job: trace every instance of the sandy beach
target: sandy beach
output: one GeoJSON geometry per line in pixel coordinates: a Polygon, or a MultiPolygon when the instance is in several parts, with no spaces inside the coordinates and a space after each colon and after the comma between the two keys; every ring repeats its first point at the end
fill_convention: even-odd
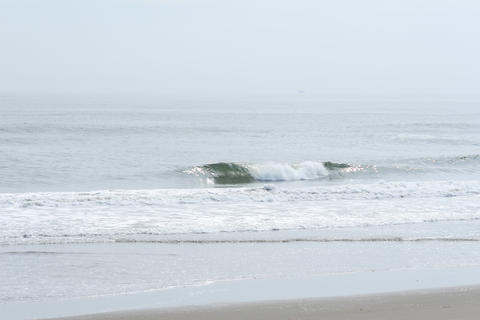
{"type": "Polygon", "coordinates": [[[0,313],[6,319],[46,319],[110,313],[111,319],[133,318],[137,316],[161,317],[183,316],[195,318],[235,310],[235,314],[254,313],[268,319],[270,313],[278,309],[282,315],[297,314],[308,316],[303,310],[315,312],[353,312],[358,309],[386,310],[421,301],[425,311],[436,310],[447,301],[454,310],[466,310],[461,303],[465,301],[467,310],[476,306],[467,302],[477,299],[480,270],[478,263],[478,242],[470,241],[441,243],[441,251],[438,241],[426,242],[354,242],[250,243],[214,243],[192,244],[124,243],[9,246],[0,251],[0,262],[12,289],[29,287],[29,294],[39,298],[32,300],[6,302],[0,305],[0,313]],[[150,279],[164,279],[169,270],[176,281],[189,281],[190,277],[206,277],[212,274],[227,275],[228,279],[214,279],[194,285],[179,285],[167,289],[133,290],[132,284],[145,285],[149,280],[153,287],[161,284],[150,279]],[[71,298],[61,298],[52,294],[59,288],[67,288],[71,298]],[[39,267],[33,272],[22,271],[33,262],[39,267]],[[126,283],[130,286],[121,293],[117,283],[126,283]],[[247,272],[258,277],[239,279],[247,272]],[[216,256],[221,256],[227,261],[221,265],[216,256]],[[415,262],[415,268],[406,268],[411,261],[415,262]],[[239,264],[243,266],[240,270],[231,267],[239,264]],[[459,288],[438,291],[438,288],[459,288]],[[355,268],[353,273],[344,267],[355,268]],[[178,269],[172,270],[170,265],[176,265],[178,269]],[[264,276],[276,272],[275,277],[264,276]],[[451,261],[456,261],[455,265],[447,265],[451,261]],[[426,293],[436,293],[431,298],[426,293]],[[115,289],[118,293],[108,294],[115,289]],[[383,295],[388,292],[397,294],[383,295]]]}
{"type": "Polygon", "coordinates": [[[444,289],[417,291],[333,298],[311,299],[219,305],[189,308],[161,309],[109,313],[63,318],[56,318],[66,320],[154,320],[169,319],[173,320],[194,319],[235,319],[297,319],[301,320],[314,319],[415,319],[477,319],[480,312],[480,286],[474,287],[460,287],[444,289]]]}

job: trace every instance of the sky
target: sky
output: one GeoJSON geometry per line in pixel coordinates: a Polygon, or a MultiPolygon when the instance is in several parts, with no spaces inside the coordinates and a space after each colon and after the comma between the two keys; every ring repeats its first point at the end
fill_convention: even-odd
{"type": "Polygon", "coordinates": [[[429,94],[474,95],[480,92],[480,40],[480,1],[416,0],[389,1],[363,0],[294,0],[76,0],[0,0],[0,92],[138,92],[168,94],[276,94],[280,93],[333,94],[429,94]]]}

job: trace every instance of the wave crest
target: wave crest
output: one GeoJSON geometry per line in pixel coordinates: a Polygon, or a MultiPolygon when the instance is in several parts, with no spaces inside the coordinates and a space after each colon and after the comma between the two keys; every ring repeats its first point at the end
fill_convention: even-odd
{"type": "Polygon", "coordinates": [[[311,180],[320,179],[328,176],[328,171],[322,162],[307,161],[297,164],[274,163],[266,164],[247,165],[248,170],[255,179],[259,181],[283,181],[306,180],[311,180]]]}
{"type": "Polygon", "coordinates": [[[329,162],[306,161],[294,164],[273,162],[260,164],[245,164],[221,162],[194,167],[183,172],[213,180],[214,184],[235,184],[248,183],[256,181],[270,181],[268,182],[281,181],[314,180],[326,178],[329,174],[329,170],[348,168],[348,164],[329,162]]]}

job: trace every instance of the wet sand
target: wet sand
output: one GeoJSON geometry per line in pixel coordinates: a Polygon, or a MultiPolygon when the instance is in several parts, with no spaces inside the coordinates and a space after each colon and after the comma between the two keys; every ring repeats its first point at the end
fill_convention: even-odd
{"type": "Polygon", "coordinates": [[[82,320],[174,320],[192,319],[201,320],[214,320],[227,319],[231,320],[256,319],[274,320],[289,319],[305,320],[310,319],[367,319],[371,320],[380,319],[433,319],[437,320],[466,319],[478,319],[480,312],[480,286],[473,287],[459,287],[442,289],[413,291],[404,292],[332,298],[310,299],[247,303],[184,308],[164,309],[156,309],[108,313],[62,318],[57,319],[82,320]]]}

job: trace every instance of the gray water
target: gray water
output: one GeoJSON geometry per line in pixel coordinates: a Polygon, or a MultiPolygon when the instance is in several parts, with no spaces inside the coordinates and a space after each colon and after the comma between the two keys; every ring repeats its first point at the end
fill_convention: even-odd
{"type": "MultiPolygon", "coordinates": [[[[384,282],[374,271],[389,275],[396,271],[429,273],[450,268],[461,273],[471,266],[475,269],[464,283],[476,283],[479,258],[475,253],[480,243],[480,116],[475,101],[383,99],[311,99],[304,97],[288,97],[284,99],[208,99],[77,96],[23,96],[3,95],[0,99],[0,265],[6,276],[0,278],[0,309],[31,310],[34,315],[47,301],[159,291],[176,300],[173,288],[198,287],[205,293],[212,284],[263,280],[308,279],[320,276],[335,282],[335,275],[370,273],[375,281],[384,282]]],[[[296,293],[301,298],[307,293],[304,288],[296,293]]],[[[384,286],[393,289],[393,279],[384,286]]],[[[432,283],[445,283],[435,278],[432,283]]]]}
{"type": "Polygon", "coordinates": [[[3,95],[0,99],[0,222],[7,227],[0,232],[0,241],[5,244],[54,242],[137,240],[146,235],[185,234],[248,231],[297,230],[413,223],[419,225],[435,221],[480,220],[480,114],[476,101],[395,99],[314,99],[301,96],[272,99],[259,98],[201,99],[120,96],[116,97],[59,95],[27,96],[3,95]]]}
{"type": "MultiPolygon", "coordinates": [[[[202,182],[180,172],[192,167],[221,162],[248,163],[252,164],[271,163],[293,164],[308,161],[328,161],[365,166],[382,166],[393,169],[399,166],[409,167],[402,174],[408,174],[408,170],[421,170],[425,173],[440,161],[448,162],[432,174],[440,177],[452,171],[461,176],[466,172],[473,178],[477,178],[480,149],[480,113],[475,103],[395,101],[349,101],[293,99],[281,101],[247,99],[215,100],[172,100],[157,98],[118,98],[71,96],[38,96],[29,97],[3,96],[0,100],[0,192],[80,191],[112,189],[192,188],[206,185],[202,182]]],[[[386,178],[381,173],[374,178],[386,178]]]]}

